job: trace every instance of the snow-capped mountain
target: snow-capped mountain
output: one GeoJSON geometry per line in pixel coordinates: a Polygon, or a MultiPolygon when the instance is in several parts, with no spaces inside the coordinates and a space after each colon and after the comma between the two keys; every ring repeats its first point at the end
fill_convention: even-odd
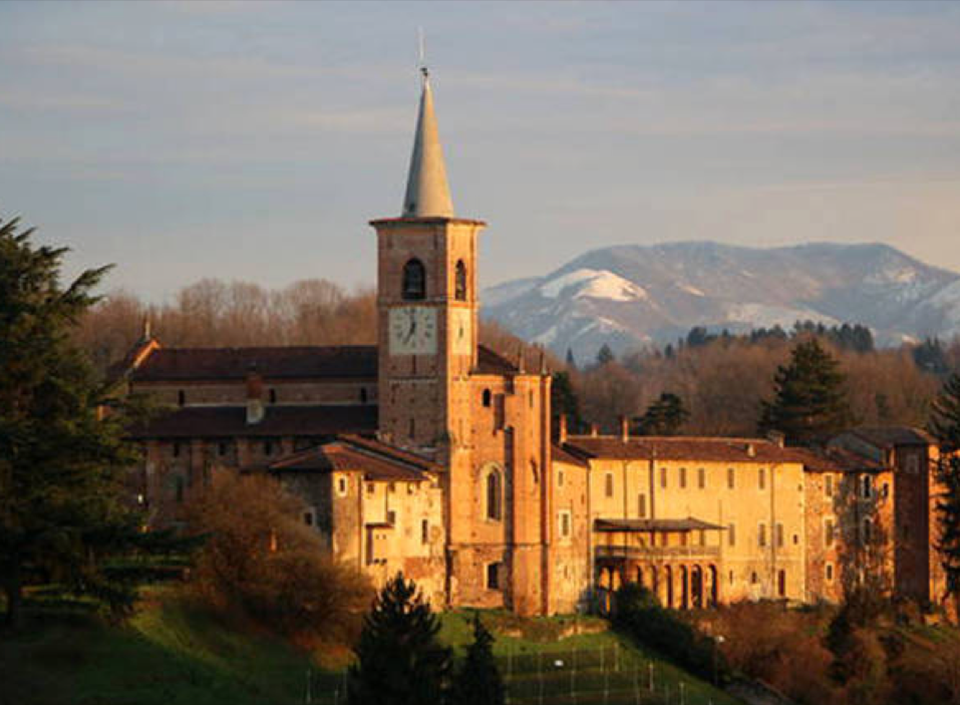
{"type": "Polygon", "coordinates": [[[768,249],[729,246],[713,242],[686,242],[647,246],[618,246],[590,251],[544,277],[509,281],[482,292],[483,313],[527,340],[546,345],[562,356],[569,347],[578,359],[591,360],[604,342],[617,351],[653,342],[664,343],[685,335],[694,325],[740,332],[778,324],[787,329],[798,320],[820,321],[825,324],[858,323],[871,327],[879,344],[888,345],[935,335],[946,338],[960,334],[960,274],[929,266],[889,246],[878,244],[842,245],[821,243],[768,249]]]}

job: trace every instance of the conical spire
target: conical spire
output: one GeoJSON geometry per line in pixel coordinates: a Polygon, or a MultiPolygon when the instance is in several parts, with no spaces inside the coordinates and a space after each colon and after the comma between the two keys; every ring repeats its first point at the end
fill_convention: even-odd
{"type": "Polygon", "coordinates": [[[423,85],[415,138],[410,164],[406,191],[402,213],[403,217],[453,217],[454,213],[438,131],[429,79],[426,69],[423,69],[423,85]]]}

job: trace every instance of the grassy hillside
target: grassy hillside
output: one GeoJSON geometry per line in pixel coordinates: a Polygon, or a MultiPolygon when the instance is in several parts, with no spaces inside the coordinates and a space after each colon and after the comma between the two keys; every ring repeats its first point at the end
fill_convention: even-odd
{"type": "MultiPolygon", "coordinates": [[[[123,626],[107,626],[88,613],[35,615],[34,627],[19,637],[0,637],[0,704],[5,705],[254,705],[292,705],[306,701],[307,673],[311,673],[311,702],[343,704],[343,670],[320,670],[314,657],[268,635],[234,628],[175,603],[149,602],[123,626]]],[[[627,643],[604,629],[603,621],[590,618],[561,618],[522,620],[503,612],[484,612],[484,619],[498,634],[495,651],[507,680],[511,703],[538,705],[662,702],[665,687],[673,704],[679,702],[679,681],[683,681],[687,705],[731,705],[737,701],[627,643]],[[654,675],[654,692],[648,690],[651,668],[654,675]]],[[[460,653],[471,638],[470,612],[445,614],[441,636],[460,653]]]]}

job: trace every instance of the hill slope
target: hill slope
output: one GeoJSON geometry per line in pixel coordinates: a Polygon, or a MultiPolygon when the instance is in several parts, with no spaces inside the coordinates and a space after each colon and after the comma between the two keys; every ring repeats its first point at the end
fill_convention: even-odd
{"type": "Polygon", "coordinates": [[[788,329],[797,320],[821,321],[826,324],[860,323],[871,327],[879,344],[888,345],[929,336],[949,337],[960,333],[960,274],[930,266],[883,244],[842,245],[823,243],[767,249],[728,246],[713,242],[685,242],[646,246],[617,246],[589,251],[546,276],[506,282],[483,292],[484,313],[525,339],[546,345],[562,355],[569,347],[579,359],[591,359],[604,342],[617,350],[652,342],[665,343],[682,336],[694,325],[739,332],[778,324],[788,329]]]}

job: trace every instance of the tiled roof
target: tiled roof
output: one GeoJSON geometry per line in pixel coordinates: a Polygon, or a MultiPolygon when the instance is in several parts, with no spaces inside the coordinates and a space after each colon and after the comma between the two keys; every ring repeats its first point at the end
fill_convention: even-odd
{"type": "MultiPolygon", "coordinates": [[[[376,379],[378,374],[378,350],[376,346],[290,346],[282,347],[199,348],[160,348],[152,351],[142,363],[130,372],[131,380],[143,382],[163,382],[243,379],[253,370],[266,379],[376,379]]],[[[514,374],[519,372],[514,364],[489,348],[481,345],[478,349],[478,372],[482,374],[514,374]]]]}
{"type": "Polygon", "coordinates": [[[440,467],[428,459],[374,440],[352,436],[344,436],[322,445],[290,455],[271,464],[268,469],[272,472],[294,472],[361,471],[366,479],[377,480],[422,481],[428,479],[424,473],[440,471],[440,467]]]}
{"type": "Polygon", "coordinates": [[[514,364],[499,354],[483,345],[478,346],[478,366],[477,371],[481,374],[498,374],[503,375],[516,374],[519,370],[514,364]]]}
{"type": "Polygon", "coordinates": [[[631,437],[624,441],[618,436],[571,436],[563,448],[574,455],[587,458],[604,458],[630,460],[698,461],[774,463],[793,462],[802,463],[807,457],[805,453],[794,448],[782,448],[777,444],[764,439],[709,437],[657,437],[653,436],[631,437]]]}
{"type": "Polygon", "coordinates": [[[879,472],[890,469],[881,463],[844,448],[838,447],[829,447],[823,451],[814,452],[797,449],[797,453],[804,453],[807,458],[804,462],[805,470],[812,472],[879,472]]]}
{"type": "Polygon", "coordinates": [[[131,435],[138,439],[244,437],[277,437],[330,436],[341,433],[362,433],[375,431],[377,426],[377,407],[371,405],[317,406],[267,406],[263,420],[256,424],[246,424],[246,407],[235,406],[201,407],[184,407],[154,419],[144,426],[133,430],[131,435]]]}
{"type": "Polygon", "coordinates": [[[862,427],[851,430],[851,433],[879,448],[892,448],[899,445],[925,445],[936,444],[936,440],[927,432],[917,428],[906,426],[887,426],[885,427],[862,427]]]}
{"type": "Polygon", "coordinates": [[[724,527],[691,517],[680,519],[596,519],[594,523],[594,531],[606,533],[611,532],[669,532],[703,530],[723,530],[724,527]]]}
{"type": "Polygon", "coordinates": [[[589,463],[582,457],[571,452],[560,445],[554,444],[551,452],[553,460],[559,462],[582,467],[589,467],[589,463]]]}
{"type": "Polygon", "coordinates": [[[377,346],[292,346],[286,347],[199,348],[161,348],[153,351],[131,375],[134,381],[164,381],[233,380],[242,379],[253,370],[266,379],[281,379],[354,378],[375,380],[377,376],[377,346]]]}

